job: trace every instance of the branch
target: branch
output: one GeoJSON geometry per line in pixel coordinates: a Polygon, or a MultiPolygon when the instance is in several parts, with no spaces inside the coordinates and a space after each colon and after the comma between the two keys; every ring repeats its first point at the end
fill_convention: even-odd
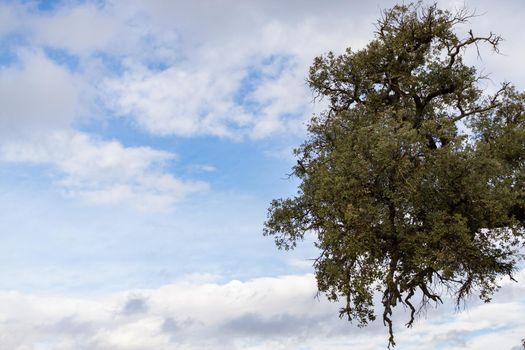
{"type": "Polygon", "coordinates": [[[455,91],[456,87],[457,87],[455,83],[451,83],[449,86],[443,87],[440,89],[430,93],[425,97],[423,103],[423,107],[427,105],[433,98],[451,93],[455,91]]]}
{"type": "Polygon", "coordinates": [[[437,303],[439,301],[442,305],[443,303],[443,302],[440,296],[431,292],[430,292],[425,283],[421,283],[419,286],[424,295],[425,296],[437,303]]]}
{"type": "Polygon", "coordinates": [[[461,50],[472,44],[476,46],[478,57],[480,56],[479,51],[478,42],[485,42],[490,44],[495,52],[498,53],[500,52],[498,46],[501,41],[502,41],[502,37],[491,32],[488,36],[484,37],[478,37],[474,36],[472,30],[469,30],[469,37],[458,44],[451,47],[447,47],[448,55],[450,58],[447,68],[451,68],[455,62],[457,57],[461,50]]]}
{"type": "Polygon", "coordinates": [[[456,105],[460,113],[459,115],[452,118],[453,121],[456,122],[464,118],[474,114],[486,112],[491,110],[499,106],[498,98],[507,90],[510,85],[510,83],[505,82],[503,85],[494,95],[487,106],[473,109],[469,111],[465,111],[461,105],[462,98],[459,95],[456,105]]]}
{"type": "Polygon", "coordinates": [[[404,301],[406,305],[408,305],[411,311],[410,315],[410,319],[408,323],[406,323],[406,325],[408,328],[412,327],[415,317],[416,310],[412,303],[411,304],[410,300],[413,296],[415,292],[414,293],[414,288],[410,288],[407,296],[404,301]]]}
{"type": "Polygon", "coordinates": [[[463,299],[470,294],[470,293],[472,286],[473,281],[473,277],[468,272],[467,277],[467,278],[463,283],[459,289],[456,300],[456,307],[459,309],[460,304],[463,299]]]}
{"type": "Polygon", "coordinates": [[[385,282],[387,286],[383,294],[382,302],[384,307],[383,316],[383,325],[388,326],[389,336],[388,345],[388,349],[396,345],[394,339],[393,325],[392,321],[390,317],[392,314],[392,306],[396,307],[397,300],[402,301],[401,296],[396,284],[395,277],[395,273],[397,269],[397,265],[399,260],[397,256],[393,256],[390,261],[387,276],[386,274],[385,282]]]}

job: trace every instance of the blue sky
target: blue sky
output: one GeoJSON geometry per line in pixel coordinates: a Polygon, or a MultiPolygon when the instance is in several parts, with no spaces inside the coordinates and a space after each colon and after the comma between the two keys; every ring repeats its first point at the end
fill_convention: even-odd
{"type": "MultiPolygon", "coordinates": [[[[346,47],[361,48],[372,38],[375,18],[395,2],[326,1],[322,6],[316,1],[128,1],[121,0],[91,1],[61,1],[0,1],[0,224],[0,349],[343,349],[375,349],[385,344],[385,329],[378,323],[361,332],[336,318],[337,305],[314,300],[315,288],[310,262],[317,255],[311,239],[290,252],[277,251],[271,239],[262,237],[262,226],[270,200],[293,195],[298,181],[287,176],[295,161],[291,151],[306,137],[305,126],[310,116],[323,110],[323,100],[315,103],[304,81],[313,58],[330,50],[341,53],[346,47]]],[[[449,303],[420,321],[414,331],[399,330],[404,349],[425,347],[444,348],[492,349],[493,341],[510,349],[518,344],[525,322],[518,317],[503,317],[508,310],[525,310],[525,283],[505,283],[500,296],[489,307],[473,301],[471,310],[445,319],[453,308],[449,303]]],[[[508,80],[525,89],[525,49],[520,36],[524,6],[521,0],[505,2],[505,7],[486,0],[465,2],[484,16],[475,19],[470,26],[481,32],[496,31],[505,38],[500,56],[483,51],[483,61],[470,52],[466,60],[493,74],[485,89],[494,89],[499,81],[508,80]]],[[[464,1],[439,1],[443,8],[458,8],[464,1]]]]}

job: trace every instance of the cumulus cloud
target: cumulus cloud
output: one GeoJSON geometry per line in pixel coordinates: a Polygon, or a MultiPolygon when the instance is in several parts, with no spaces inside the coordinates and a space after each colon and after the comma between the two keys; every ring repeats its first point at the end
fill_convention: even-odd
{"type": "Polygon", "coordinates": [[[87,134],[70,130],[60,130],[32,137],[29,141],[19,140],[3,143],[0,147],[0,159],[7,162],[24,162],[51,166],[56,172],[55,180],[57,185],[64,189],[67,195],[79,197],[91,203],[112,204],[126,202],[145,210],[162,210],[170,207],[178,200],[191,193],[205,191],[208,185],[204,182],[179,180],[165,170],[165,164],[174,158],[174,154],[146,147],[126,147],[116,140],[106,141],[98,139],[87,134]]]}
{"type": "Polygon", "coordinates": [[[195,67],[189,71],[175,67],[159,72],[155,72],[143,67],[133,69],[122,77],[107,81],[104,85],[107,96],[114,98],[109,103],[118,114],[131,116],[136,119],[140,126],[153,133],[161,135],[173,134],[182,136],[205,135],[227,136],[230,132],[228,124],[235,125],[241,127],[249,122],[250,117],[241,107],[236,106],[230,97],[236,92],[236,85],[241,79],[239,72],[233,71],[231,75],[224,72],[212,72],[195,67]],[[228,75],[229,79],[221,79],[221,74],[228,75]]]}
{"type": "MultiPolygon", "coordinates": [[[[262,23],[258,26],[248,25],[230,36],[226,35],[234,27],[240,26],[239,20],[230,16],[223,7],[218,15],[231,23],[218,30],[219,34],[211,28],[207,31],[197,25],[208,12],[200,14],[191,28],[180,29],[183,34],[195,35],[194,42],[190,41],[179,48],[184,56],[184,60],[168,65],[164,70],[127,60],[124,75],[107,78],[102,85],[108,106],[117,114],[131,117],[143,128],[152,134],[186,136],[205,135],[260,138],[286,132],[299,133],[304,132],[304,121],[314,110],[311,94],[306,85],[306,69],[314,57],[330,49],[341,50],[349,43],[360,44],[364,35],[357,32],[355,22],[336,21],[327,26],[334,30],[319,31],[319,27],[326,25],[322,20],[305,17],[290,23],[280,20],[254,16],[253,21],[262,23]],[[336,22],[349,32],[352,28],[357,35],[348,40],[342,28],[336,29],[336,22]]],[[[178,8],[166,5],[168,13],[174,13],[175,28],[180,15],[178,8]]],[[[213,25],[202,22],[204,27],[213,25]]],[[[192,11],[181,5],[184,11],[192,11]]],[[[159,16],[156,11],[151,16],[159,16]]]]}
{"type": "MultiPolygon", "coordinates": [[[[20,349],[44,347],[55,349],[149,349],[153,348],[172,349],[284,349],[377,349],[386,346],[386,330],[379,324],[373,324],[374,334],[367,329],[359,329],[336,317],[337,305],[315,299],[315,282],[312,274],[255,279],[244,282],[232,281],[222,284],[191,278],[155,289],[135,290],[93,297],[82,297],[58,295],[35,295],[12,292],[0,292],[0,335],[3,349],[20,349]]],[[[503,289],[513,289],[521,295],[513,299],[486,304],[476,304],[467,311],[456,314],[435,314],[430,310],[427,319],[420,320],[411,331],[400,327],[397,333],[398,343],[405,349],[437,348],[458,349],[509,349],[518,344],[525,322],[521,316],[525,311],[523,271],[519,274],[520,284],[506,284],[503,289]]]]}

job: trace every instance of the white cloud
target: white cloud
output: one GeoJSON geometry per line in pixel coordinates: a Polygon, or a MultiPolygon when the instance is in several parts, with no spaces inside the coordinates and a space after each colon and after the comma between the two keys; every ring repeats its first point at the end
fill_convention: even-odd
{"type": "Polygon", "coordinates": [[[20,21],[23,25],[30,43],[35,46],[55,48],[65,50],[70,54],[78,56],[88,66],[98,53],[113,57],[117,61],[124,57],[132,57],[139,58],[145,62],[170,62],[177,57],[175,51],[179,38],[173,30],[167,27],[159,28],[154,21],[148,21],[141,9],[129,2],[120,6],[114,6],[111,1],[103,2],[88,2],[79,3],[71,2],[64,3],[52,11],[42,13],[28,6],[20,21]]]}
{"type": "Polygon", "coordinates": [[[92,203],[112,204],[126,202],[145,210],[160,210],[169,208],[177,201],[191,193],[204,191],[208,188],[206,183],[194,181],[186,181],[178,179],[165,170],[165,164],[175,156],[171,153],[153,149],[149,147],[125,147],[116,140],[106,141],[96,139],[87,134],[68,130],[63,130],[32,137],[29,141],[21,140],[6,142],[0,147],[0,160],[11,162],[26,162],[53,166],[58,171],[57,184],[63,188],[68,195],[77,196],[92,203]]]}
{"type": "Polygon", "coordinates": [[[235,92],[237,85],[242,77],[239,72],[233,71],[228,75],[226,71],[220,72],[211,72],[204,69],[195,68],[189,71],[177,67],[173,67],[161,72],[153,72],[141,67],[127,73],[124,77],[110,80],[104,85],[110,97],[115,96],[114,101],[110,101],[117,113],[132,116],[143,127],[150,132],[161,135],[173,134],[185,136],[200,135],[210,135],[225,136],[231,134],[227,124],[234,124],[240,128],[249,121],[250,117],[230,99],[235,92]],[[227,75],[229,79],[220,79],[222,75],[227,75]]]}
{"type": "Polygon", "coordinates": [[[198,173],[209,173],[217,171],[217,168],[212,165],[206,164],[195,164],[188,167],[188,168],[191,172],[198,173]]]}
{"type": "Polygon", "coordinates": [[[21,13],[20,8],[15,6],[10,6],[7,4],[2,3],[0,6],[0,37],[6,34],[14,32],[20,29],[20,24],[18,20],[21,13]]]}
{"type": "MultiPolygon", "coordinates": [[[[189,278],[155,289],[133,290],[107,295],[84,297],[59,295],[35,295],[12,292],[0,292],[0,336],[2,349],[23,349],[46,345],[52,349],[160,349],[229,349],[325,349],[329,350],[348,349],[377,349],[386,346],[386,329],[377,322],[361,330],[337,318],[337,305],[315,299],[315,282],[312,275],[254,279],[244,282],[236,281],[220,284],[209,279],[189,278]]],[[[438,348],[457,349],[509,349],[518,344],[523,335],[525,305],[523,300],[525,272],[519,273],[520,285],[504,285],[504,290],[516,290],[516,297],[503,301],[497,300],[491,304],[475,304],[470,310],[457,314],[441,314],[430,311],[427,319],[420,320],[410,331],[400,327],[396,335],[399,345],[404,349],[438,348]]]]}
{"type": "Polygon", "coordinates": [[[48,130],[69,125],[75,117],[82,116],[87,108],[85,103],[90,91],[80,79],[65,68],[55,63],[48,58],[39,50],[25,50],[18,52],[19,62],[8,66],[0,67],[0,128],[4,137],[7,136],[12,137],[18,134],[32,132],[37,129],[48,130]]]}
{"type": "Polygon", "coordinates": [[[28,25],[33,32],[34,39],[39,45],[64,48],[75,54],[88,54],[95,51],[105,50],[109,48],[110,43],[115,39],[119,23],[114,21],[114,13],[113,15],[92,3],[86,3],[74,6],[67,5],[52,13],[40,15],[33,14],[31,18],[32,22],[28,25]]]}

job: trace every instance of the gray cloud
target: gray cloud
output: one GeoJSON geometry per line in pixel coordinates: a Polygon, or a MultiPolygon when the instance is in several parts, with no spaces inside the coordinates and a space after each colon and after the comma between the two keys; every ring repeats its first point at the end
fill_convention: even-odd
{"type": "Polygon", "coordinates": [[[67,337],[78,337],[85,338],[93,335],[97,331],[96,324],[89,321],[78,319],[76,315],[67,316],[50,325],[44,325],[41,330],[43,334],[56,335],[67,337]]]}
{"type": "Polygon", "coordinates": [[[469,336],[469,331],[463,331],[453,330],[446,333],[435,337],[432,343],[438,346],[447,347],[461,347],[463,348],[467,346],[467,340],[469,336]]]}
{"type": "Polygon", "coordinates": [[[296,337],[303,338],[309,335],[313,335],[317,330],[326,328],[322,326],[327,322],[328,315],[322,315],[315,317],[310,316],[306,314],[302,315],[279,314],[268,317],[255,313],[247,313],[228,321],[219,328],[230,334],[240,335],[250,337],[268,338],[279,337],[296,337]]]}
{"type": "Polygon", "coordinates": [[[148,311],[149,307],[146,299],[139,296],[136,296],[129,298],[126,302],[121,312],[125,315],[133,315],[138,314],[145,313],[148,311]]]}

